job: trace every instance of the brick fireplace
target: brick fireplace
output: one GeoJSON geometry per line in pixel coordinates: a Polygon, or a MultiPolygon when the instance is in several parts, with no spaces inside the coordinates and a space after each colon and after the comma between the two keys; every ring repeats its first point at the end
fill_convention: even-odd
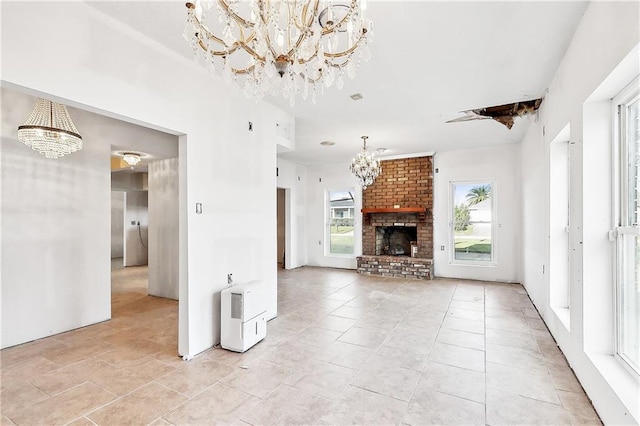
{"type": "Polygon", "coordinates": [[[432,272],[433,242],[433,222],[432,218],[433,200],[433,162],[431,156],[382,161],[382,172],[373,185],[363,191],[363,228],[362,235],[363,255],[357,258],[358,273],[409,278],[430,279],[432,272]],[[415,256],[412,257],[412,245],[415,256]]]}

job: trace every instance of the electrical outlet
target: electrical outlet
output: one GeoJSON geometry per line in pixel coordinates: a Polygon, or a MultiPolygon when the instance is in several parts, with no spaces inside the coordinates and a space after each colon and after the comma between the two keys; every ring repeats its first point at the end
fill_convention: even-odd
{"type": "Polygon", "coordinates": [[[136,221],[131,221],[131,225],[134,226],[136,225],[136,221]]]}
{"type": "Polygon", "coordinates": [[[443,245],[441,245],[440,248],[441,251],[444,251],[445,250],[445,246],[443,245]]]}
{"type": "Polygon", "coordinates": [[[321,240],[319,240],[318,243],[320,246],[322,244],[321,240]]]}

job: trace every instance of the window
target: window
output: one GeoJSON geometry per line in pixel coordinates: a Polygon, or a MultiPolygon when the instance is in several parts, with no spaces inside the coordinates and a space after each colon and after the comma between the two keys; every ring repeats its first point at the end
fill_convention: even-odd
{"type": "Polygon", "coordinates": [[[490,264],[494,263],[494,255],[493,232],[494,200],[495,196],[493,183],[485,181],[477,182],[451,182],[452,212],[451,228],[453,247],[452,263],[490,264]]]}
{"type": "Polygon", "coordinates": [[[639,242],[640,230],[638,226],[640,210],[640,93],[637,81],[629,87],[635,88],[623,91],[615,100],[616,112],[618,116],[617,130],[618,148],[617,211],[617,220],[615,232],[617,236],[616,259],[617,263],[616,274],[616,352],[636,373],[640,372],[640,247],[639,242]]]}
{"type": "Polygon", "coordinates": [[[354,201],[353,190],[346,190],[342,191],[328,191],[328,226],[329,254],[336,255],[353,255],[355,238],[354,235],[354,220],[355,216],[354,211],[354,201]]]}
{"type": "Polygon", "coordinates": [[[570,305],[570,233],[570,150],[570,124],[567,124],[559,134],[551,142],[549,150],[550,163],[549,172],[550,191],[549,216],[549,232],[550,254],[549,261],[550,299],[551,307],[568,330],[570,318],[568,310],[570,305]]]}

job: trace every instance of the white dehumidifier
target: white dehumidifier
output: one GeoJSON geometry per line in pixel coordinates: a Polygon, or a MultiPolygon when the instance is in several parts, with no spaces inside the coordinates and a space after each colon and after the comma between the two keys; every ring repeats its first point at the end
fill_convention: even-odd
{"type": "Polygon", "coordinates": [[[226,349],[238,352],[244,352],[266,337],[266,307],[263,283],[258,281],[239,284],[221,291],[221,346],[226,349]]]}

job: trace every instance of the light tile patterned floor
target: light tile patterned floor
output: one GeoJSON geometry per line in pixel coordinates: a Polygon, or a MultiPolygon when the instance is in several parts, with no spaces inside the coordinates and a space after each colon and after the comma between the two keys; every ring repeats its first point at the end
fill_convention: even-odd
{"type": "Polygon", "coordinates": [[[268,338],[243,355],[214,348],[185,363],[177,355],[177,302],[146,296],[146,267],[114,270],[113,320],[1,351],[1,424],[45,424],[104,425],[139,424],[250,424],[254,425],[317,424],[412,424],[601,424],[583,391],[521,286],[514,285],[439,279],[427,282],[361,276],[352,271],[306,267],[279,273],[279,317],[268,324],[268,338]]]}

